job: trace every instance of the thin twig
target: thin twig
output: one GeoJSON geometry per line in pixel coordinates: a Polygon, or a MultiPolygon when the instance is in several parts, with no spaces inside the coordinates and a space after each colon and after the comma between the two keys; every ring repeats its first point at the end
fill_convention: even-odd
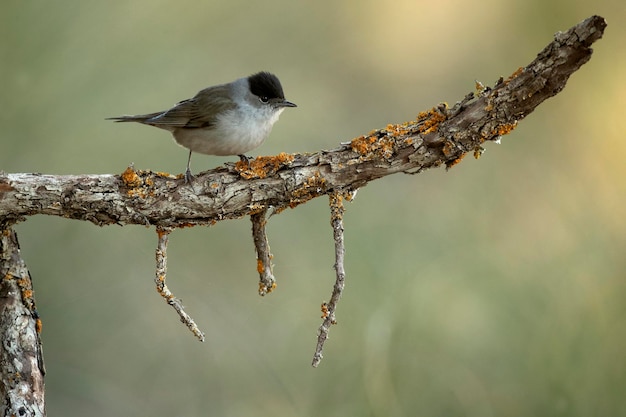
{"type": "Polygon", "coordinates": [[[263,296],[273,291],[276,287],[276,281],[272,271],[272,265],[271,261],[273,257],[271,253],[265,228],[266,222],[266,217],[267,209],[264,209],[251,215],[253,239],[257,255],[257,270],[259,274],[259,295],[263,296]]]}
{"type": "Polygon", "coordinates": [[[324,344],[328,336],[331,325],[337,324],[335,313],[337,305],[342,295],[345,277],[344,260],[345,249],[344,242],[343,214],[345,210],[343,204],[344,197],[349,200],[354,196],[352,194],[335,191],[329,195],[329,203],[331,210],[331,223],[335,245],[335,261],[334,268],[336,272],[336,279],[329,303],[323,302],[321,308],[323,321],[318,331],[318,339],[312,363],[312,367],[317,367],[323,358],[322,352],[324,344]]]}
{"type": "Polygon", "coordinates": [[[156,274],[155,278],[156,288],[159,294],[164,298],[166,302],[174,308],[180,317],[181,320],[200,341],[204,343],[205,337],[204,333],[200,331],[193,319],[185,312],[181,301],[173,295],[165,283],[167,268],[167,248],[168,238],[171,228],[157,228],[158,242],[156,253],[156,274]]]}

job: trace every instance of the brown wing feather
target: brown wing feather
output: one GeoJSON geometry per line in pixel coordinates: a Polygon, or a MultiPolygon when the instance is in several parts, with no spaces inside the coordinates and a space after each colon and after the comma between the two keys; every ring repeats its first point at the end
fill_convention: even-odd
{"type": "Polygon", "coordinates": [[[202,90],[191,99],[182,101],[172,108],[145,121],[145,123],[158,127],[167,128],[181,127],[192,128],[197,128],[210,126],[216,122],[215,115],[224,111],[234,108],[236,106],[229,97],[227,86],[223,85],[219,85],[202,90]]]}

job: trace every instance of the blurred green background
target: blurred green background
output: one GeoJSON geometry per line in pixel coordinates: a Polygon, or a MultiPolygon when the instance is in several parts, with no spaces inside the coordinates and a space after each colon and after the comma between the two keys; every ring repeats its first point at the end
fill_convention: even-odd
{"type": "MultiPolygon", "coordinates": [[[[498,145],[490,144],[479,162],[469,158],[448,172],[442,169],[415,176],[390,176],[364,187],[346,212],[347,286],[320,368],[310,368],[322,302],[329,298],[334,279],[332,236],[326,199],[316,200],[272,218],[268,227],[279,287],[265,299],[258,296],[256,266],[248,219],[177,231],[170,238],[168,283],[207,335],[205,344],[198,343],[153,289],[155,230],[135,226],[98,228],[91,224],[38,215],[17,226],[23,252],[32,274],[43,325],[48,414],[52,416],[417,416],[626,416],[626,182],[624,110],[626,106],[626,7],[623,1],[356,1],[26,1],[4,0],[0,6],[0,124],[1,132],[0,169],[9,172],[39,172],[53,174],[120,173],[132,162],[138,168],[182,173],[188,155],[163,131],[139,125],[118,125],[104,117],[162,110],[206,87],[265,69],[280,75],[287,96],[300,107],[284,112],[270,139],[252,155],[323,150],[388,123],[406,121],[443,100],[452,104],[474,89],[475,78],[488,85],[531,61],[559,30],[565,30],[594,13],[606,17],[609,25],[590,62],[572,76],[566,90],[543,104],[498,145]]],[[[192,166],[196,173],[236,159],[195,155],[192,166]]]]}

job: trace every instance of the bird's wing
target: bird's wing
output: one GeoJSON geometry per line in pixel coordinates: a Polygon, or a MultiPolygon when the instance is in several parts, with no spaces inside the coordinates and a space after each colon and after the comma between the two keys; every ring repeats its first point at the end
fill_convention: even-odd
{"type": "Polygon", "coordinates": [[[176,127],[197,128],[210,126],[216,122],[215,115],[227,110],[233,109],[236,106],[229,96],[228,86],[220,85],[201,90],[195,97],[180,102],[174,107],[147,120],[144,123],[163,128],[171,127],[172,128],[176,127]]]}

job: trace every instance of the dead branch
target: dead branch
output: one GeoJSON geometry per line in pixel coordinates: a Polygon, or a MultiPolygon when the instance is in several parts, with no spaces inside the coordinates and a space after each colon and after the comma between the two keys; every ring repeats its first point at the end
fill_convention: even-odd
{"type": "MultiPolygon", "coordinates": [[[[155,225],[159,234],[157,253],[157,289],[199,338],[204,337],[165,285],[167,235],[174,228],[195,225],[209,225],[218,221],[251,215],[258,240],[257,254],[262,263],[261,282],[269,291],[274,284],[265,229],[265,211],[272,206],[276,214],[322,195],[347,195],[374,180],[396,173],[418,173],[430,168],[457,165],[468,152],[480,156],[484,142],[497,140],[511,131],[544,100],[560,92],[565,86],[569,76],[589,60],[592,53],[591,45],[602,37],[606,24],[602,17],[592,16],[565,32],[556,33],[554,40],[528,65],[515,70],[508,78],[498,80],[492,88],[477,83],[477,93],[468,94],[451,108],[443,104],[419,114],[416,119],[369,132],[331,150],[307,154],[282,154],[270,157],[258,157],[249,164],[237,163],[207,171],[197,176],[192,187],[185,185],[183,177],[129,168],[119,175],[47,175],[27,173],[8,174],[0,173],[0,323],[3,339],[0,354],[0,394],[5,415],[43,415],[43,365],[39,335],[41,325],[35,309],[29,274],[20,256],[16,237],[11,227],[29,216],[43,214],[91,222],[98,225],[127,224],[155,225]]],[[[313,364],[319,363],[328,328],[335,322],[335,309],[343,288],[343,229],[339,204],[331,204],[336,247],[336,282],[330,302],[323,305],[324,318],[313,364]]]]}
{"type": "Polygon", "coordinates": [[[74,175],[0,174],[0,220],[5,227],[36,214],[45,214],[93,222],[98,225],[119,224],[135,224],[174,227],[213,223],[221,220],[240,218],[271,206],[278,211],[301,204],[313,198],[329,194],[338,189],[346,191],[357,189],[376,179],[399,172],[414,173],[438,166],[454,167],[468,152],[479,155],[483,142],[496,140],[511,131],[542,102],[563,89],[570,75],[591,58],[591,44],[601,37],[606,24],[602,17],[592,16],[565,32],[556,33],[554,40],[528,65],[515,70],[507,79],[501,79],[491,88],[480,89],[477,95],[471,93],[451,108],[441,105],[418,115],[417,119],[370,132],[341,145],[335,149],[308,154],[282,154],[272,157],[258,157],[249,165],[240,163],[214,169],[198,175],[192,187],[185,185],[182,175],[176,177],[162,173],[129,169],[120,175],[74,175]]]}
{"type": "Polygon", "coordinates": [[[271,253],[266,233],[266,218],[267,210],[263,209],[256,213],[251,215],[252,227],[252,234],[257,256],[257,270],[259,274],[259,295],[263,296],[273,291],[276,287],[276,281],[273,274],[271,261],[273,257],[271,253]]]}
{"type": "Polygon", "coordinates": [[[156,269],[155,280],[157,292],[161,295],[168,304],[173,307],[178,314],[182,323],[186,325],[191,332],[203,343],[205,339],[204,333],[200,331],[193,319],[185,312],[182,301],[174,296],[166,285],[167,263],[167,247],[168,239],[171,229],[157,228],[158,242],[156,252],[156,269]]]}
{"type": "Polygon", "coordinates": [[[0,333],[2,337],[0,353],[0,416],[45,416],[44,385],[45,369],[43,359],[40,335],[41,331],[41,321],[36,310],[30,274],[21,256],[19,245],[15,232],[10,230],[0,230],[0,333]]]}
{"type": "Polygon", "coordinates": [[[318,331],[318,339],[312,363],[312,367],[317,367],[323,358],[322,351],[330,330],[331,326],[337,324],[335,313],[337,305],[343,293],[345,277],[344,258],[345,253],[344,238],[343,216],[345,211],[343,203],[344,199],[350,201],[355,194],[336,192],[329,196],[329,203],[331,211],[331,224],[333,231],[333,237],[335,244],[335,262],[334,267],[336,274],[336,279],[329,303],[323,302],[321,306],[323,321],[318,331]]]}

